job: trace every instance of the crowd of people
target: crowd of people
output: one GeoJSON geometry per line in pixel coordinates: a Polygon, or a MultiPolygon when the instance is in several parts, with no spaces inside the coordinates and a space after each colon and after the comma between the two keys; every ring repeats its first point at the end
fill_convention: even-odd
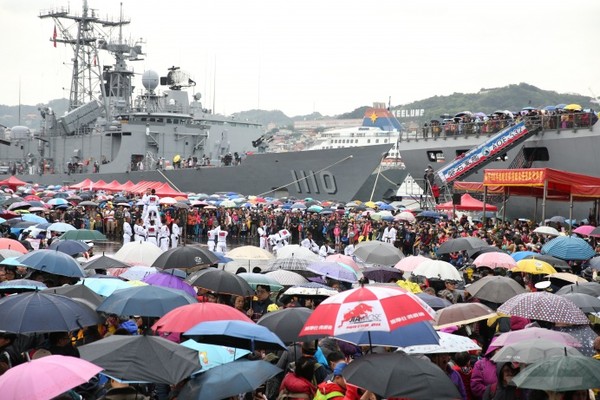
{"type": "MultiPolygon", "coordinates": [[[[319,211],[312,212],[299,208],[286,207],[284,202],[261,202],[239,207],[222,207],[205,202],[198,206],[163,204],[155,193],[149,191],[140,197],[122,194],[123,202],[98,194],[97,205],[73,205],[37,211],[50,222],[66,222],[78,228],[98,230],[116,242],[148,241],[164,250],[183,244],[197,245],[226,254],[230,246],[253,244],[275,253],[290,243],[305,247],[323,259],[338,252],[353,257],[355,246],[364,241],[382,241],[397,247],[405,256],[416,255],[448,261],[463,273],[463,281],[408,278],[417,292],[424,292],[452,303],[481,302],[495,309],[500,305],[482,301],[469,294],[469,284],[489,275],[507,275],[528,291],[544,290],[535,286],[541,276],[473,266],[471,255],[465,251],[438,255],[438,248],[449,240],[464,237],[476,237],[508,254],[527,250],[538,253],[551,236],[534,232],[535,222],[523,220],[503,221],[490,218],[483,222],[467,215],[403,218],[395,211],[385,218],[363,205],[329,204],[319,211]]],[[[342,373],[349,363],[370,353],[395,351],[389,347],[356,346],[329,336],[317,342],[299,340],[285,351],[269,352],[258,349],[248,357],[255,359],[264,359],[280,367],[283,372],[243,398],[258,400],[282,400],[295,398],[364,400],[382,398],[370,391],[361,389],[347,382],[342,373]]],[[[535,326],[560,330],[565,328],[548,322],[501,315],[495,318],[452,328],[451,333],[469,337],[480,346],[482,350],[449,354],[429,354],[424,356],[444,371],[456,387],[464,400],[491,399],[549,399],[545,391],[520,389],[509,383],[523,366],[516,363],[494,363],[491,358],[497,350],[492,343],[499,333],[535,326]]],[[[11,333],[0,333],[0,373],[27,361],[50,354],[79,356],[77,347],[113,335],[153,334],[151,327],[157,319],[138,316],[106,315],[104,323],[77,331],[23,336],[11,333]]],[[[325,296],[287,296],[275,292],[269,285],[257,285],[253,299],[213,292],[200,287],[196,288],[198,301],[227,304],[239,310],[255,321],[268,313],[281,308],[298,307],[316,308],[325,296]]],[[[115,399],[177,398],[182,385],[128,384],[104,377],[92,384],[79,387],[60,398],[115,399]]],[[[582,353],[600,359],[600,325],[590,323],[582,353]]],[[[39,274],[22,267],[0,265],[0,282],[23,278],[38,279],[39,274]]],[[[598,278],[587,261],[569,261],[569,271],[590,281],[598,278]]],[[[561,393],[562,399],[592,399],[594,392],[584,390],[561,393]]],[[[19,235],[8,228],[2,234],[26,241],[31,238],[32,229],[24,228],[19,235]]],[[[50,245],[58,237],[57,233],[39,232],[41,247],[50,245]]],[[[348,283],[328,279],[325,283],[339,291],[351,289],[348,283]]],[[[49,282],[57,286],[74,281],[63,277],[49,282]]],[[[556,223],[557,230],[568,236],[568,227],[556,223]]],[[[179,335],[169,335],[169,339],[180,342],[179,335]]],[[[592,238],[585,239],[596,245],[592,238]]]]}

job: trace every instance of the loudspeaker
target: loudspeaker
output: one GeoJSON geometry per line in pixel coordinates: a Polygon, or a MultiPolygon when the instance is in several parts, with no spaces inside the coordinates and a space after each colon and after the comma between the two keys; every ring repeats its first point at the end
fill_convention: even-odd
{"type": "Polygon", "coordinates": [[[452,196],[452,204],[455,205],[460,205],[461,203],[461,194],[457,193],[454,193],[452,196]]]}

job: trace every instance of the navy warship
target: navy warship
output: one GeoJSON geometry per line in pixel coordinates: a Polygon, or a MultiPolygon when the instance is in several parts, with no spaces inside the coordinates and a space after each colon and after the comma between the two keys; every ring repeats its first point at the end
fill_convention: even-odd
{"type": "Polygon", "coordinates": [[[84,0],[81,14],[74,15],[68,8],[41,11],[39,18],[54,20],[55,28],[51,41],[69,46],[73,49],[71,86],[68,111],[60,117],[49,107],[39,107],[42,123],[40,129],[35,131],[25,127],[6,128],[0,140],[0,159],[10,167],[8,172],[27,182],[46,184],[72,185],[85,179],[123,182],[158,181],[165,182],[182,192],[207,192],[232,191],[255,195],[322,199],[353,200],[360,193],[381,194],[389,186],[389,182],[366,182],[391,148],[391,144],[361,147],[269,154],[243,153],[262,132],[259,124],[213,114],[203,107],[197,92],[190,102],[187,90],[196,85],[192,78],[178,67],[169,67],[163,77],[154,71],[145,71],[141,77],[143,92],[134,97],[134,70],[128,64],[144,58],[142,43],[129,43],[123,39],[123,27],[131,22],[121,15],[118,20],[102,19],[84,0]],[[103,65],[101,56],[107,52],[115,61],[103,65]]]}

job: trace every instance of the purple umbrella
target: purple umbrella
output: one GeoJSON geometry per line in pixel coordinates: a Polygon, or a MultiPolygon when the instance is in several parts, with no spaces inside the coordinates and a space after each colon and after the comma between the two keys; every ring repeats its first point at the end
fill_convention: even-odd
{"type": "Polygon", "coordinates": [[[174,289],[178,289],[183,291],[189,294],[194,297],[198,296],[192,286],[185,282],[181,279],[174,275],[163,273],[156,273],[147,276],[143,280],[143,282],[156,286],[160,286],[174,289]]]}
{"type": "Polygon", "coordinates": [[[324,277],[329,278],[340,281],[352,283],[357,282],[358,278],[356,272],[349,266],[339,262],[319,261],[308,265],[307,269],[312,272],[324,277]]]}

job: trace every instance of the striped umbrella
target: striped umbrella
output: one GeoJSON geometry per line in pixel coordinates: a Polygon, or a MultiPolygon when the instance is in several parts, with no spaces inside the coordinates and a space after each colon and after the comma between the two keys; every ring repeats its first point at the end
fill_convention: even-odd
{"type": "Polygon", "coordinates": [[[571,236],[570,237],[564,236],[560,236],[546,243],[542,248],[542,253],[546,254],[565,260],[587,260],[591,258],[596,254],[593,248],[584,240],[580,238],[571,236]]]}

